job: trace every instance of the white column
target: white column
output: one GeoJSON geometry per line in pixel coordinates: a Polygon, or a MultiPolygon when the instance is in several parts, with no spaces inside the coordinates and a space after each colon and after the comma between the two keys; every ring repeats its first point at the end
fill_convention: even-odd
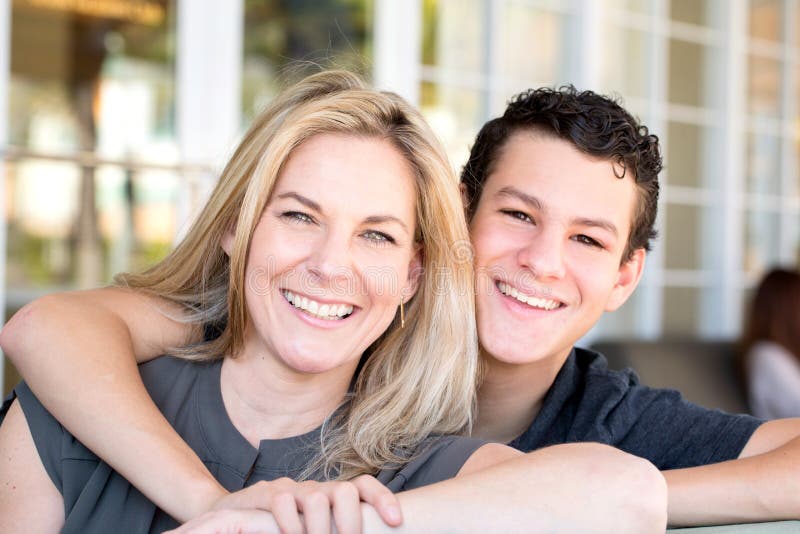
{"type": "Polygon", "coordinates": [[[712,80],[719,90],[722,123],[720,145],[716,147],[710,159],[717,161],[721,169],[717,182],[713,184],[719,199],[705,225],[703,244],[708,262],[707,266],[714,274],[714,288],[704,300],[701,332],[707,336],[736,336],[740,328],[741,319],[740,296],[744,232],[744,220],[741,204],[742,193],[744,189],[746,108],[747,71],[746,64],[746,45],[748,22],[748,6],[745,0],[733,0],[720,6],[725,39],[722,54],[722,72],[718,80],[712,80]]]}
{"type": "MultiPolygon", "coordinates": [[[[8,143],[8,90],[10,82],[11,6],[10,0],[0,0],[0,151],[4,151],[8,143]]],[[[6,179],[4,159],[0,157],[0,329],[4,323],[5,318],[6,290],[6,278],[5,273],[7,257],[6,252],[6,245],[7,241],[5,183],[6,179]]],[[[4,378],[5,360],[0,350],[0,394],[4,393],[4,378]]]]}
{"type": "Polygon", "coordinates": [[[376,0],[374,10],[374,38],[373,83],[376,88],[395,92],[417,107],[419,103],[420,83],[422,8],[421,0],[376,0]]]}
{"type": "Polygon", "coordinates": [[[580,90],[597,90],[599,83],[605,49],[604,48],[604,32],[607,31],[606,22],[603,18],[601,0],[578,0],[574,3],[576,8],[575,17],[576,26],[573,40],[572,36],[567,39],[576,49],[568,51],[572,61],[573,80],[569,80],[580,90]]]}
{"type": "MultiPolygon", "coordinates": [[[[780,188],[780,194],[783,199],[791,198],[791,193],[798,182],[798,160],[796,152],[795,134],[792,127],[799,111],[796,98],[798,86],[795,76],[795,64],[798,58],[795,46],[798,30],[795,23],[799,7],[796,1],[786,2],[784,9],[783,32],[785,61],[782,66],[782,104],[781,108],[782,120],[780,188]]],[[[780,215],[779,247],[779,262],[783,265],[797,268],[797,253],[799,245],[790,229],[797,225],[797,214],[788,208],[791,204],[784,201],[780,215]]]]}
{"type": "MultiPolygon", "coordinates": [[[[648,92],[648,104],[645,123],[651,132],[659,137],[662,157],[666,158],[666,146],[669,141],[667,134],[667,123],[668,79],[669,61],[667,29],[669,18],[668,4],[663,0],[654,0],[651,18],[649,37],[649,62],[650,70],[648,92]]],[[[662,332],[664,291],[664,256],[666,225],[665,204],[663,200],[659,206],[659,214],[656,225],[660,232],[646,261],[643,278],[636,303],[639,317],[636,327],[637,337],[652,339],[658,338],[662,332]]],[[[662,199],[666,185],[666,172],[662,171],[660,177],[661,193],[662,199]]]]}
{"type": "Polygon", "coordinates": [[[503,113],[505,108],[502,97],[505,92],[506,83],[502,67],[502,48],[500,44],[503,38],[503,22],[506,18],[505,13],[507,3],[494,0],[485,0],[483,11],[485,19],[483,36],[485,53],[485,58],[483,68],[486,79],[486,90],[483,98],[482,121],[485,122],[503,113]]]}
{"type": "MultiPolygon", "coordinates": [[[[177,26],[176,119],[179,148],[183,163],[205,165],[220,168],[231,151],[239,133],[241,116],[241,91],[244,9],[242,0],[194,0],[177,2],[178,12],[177,26]]],[[[186,223],[193,213],[198,194],[196,187],[209,190],[215,176],[190,176],[182,195],[179,208],[179,228],[186,229],[186,223]]],[[[205,191],[200,191],[199,195],[202,202],[205,191]]]]}

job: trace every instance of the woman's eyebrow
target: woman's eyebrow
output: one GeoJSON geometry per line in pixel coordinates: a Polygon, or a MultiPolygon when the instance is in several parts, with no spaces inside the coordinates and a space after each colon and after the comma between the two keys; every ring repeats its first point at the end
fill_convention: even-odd
{"type": "Polygon", "coordinates": [[[277,195],[279,199],[292,198],[309,208],[319,213],[324,213],[320,205],[314,201],[296,192],[291,191],[277,195]]]}
{"type": "Polygon", "coordinates": [[[377,224],[389,222],[394,222],[400,225],[406,233],[409,233],[408,227],[403,221],[398,218],[394,216],[388,215],[373,215],[365,218],[363,223],[372,224],[377,224]]]}
{"type": "MultiPolygon", "coordinates": [[[[319,213],[324,213],[322,207],[316,202],[294,191],[290,191],[277,195],[277,198],[282,199],[287,198],[291,198],[299,202],[309,208],[319,213]]],[[[406,233],[409,233],[408,227],[400,218],[390,215],[372,215],[364,218],[364,223],[369,224],[378,224],[390,222],[394,222],[401,226],[406,233]]]]}

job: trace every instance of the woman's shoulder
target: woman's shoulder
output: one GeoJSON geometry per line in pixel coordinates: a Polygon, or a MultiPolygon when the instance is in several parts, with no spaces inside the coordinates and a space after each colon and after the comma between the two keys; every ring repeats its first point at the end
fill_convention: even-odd
{"type": "Polygon", "coordinates": [[[197,386],[206,381],[213,380],[215,375],[218,379],[221,360],[208,362],[200,362],[164,355],[139,365],[139,370],[143,382],[151,397],[158,406],[163,409],[163,405],[171,399],[187,400],[197,386]]]}
{"type": "Polygon", "coordinates": [[[383,468],[376,477],[385,485],[394,492],[412,489],[435,483],[455,477],[466,462],[477,450],[488,442],[482,439],[460,436],[447,435],[449,436],[432,436],[423,441],[412,455],[411,460],[399,468],[383,468]]]}

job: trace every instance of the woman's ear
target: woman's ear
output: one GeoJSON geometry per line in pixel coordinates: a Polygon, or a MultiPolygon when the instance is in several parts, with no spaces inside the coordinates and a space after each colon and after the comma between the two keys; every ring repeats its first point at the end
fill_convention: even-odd
{"type": "Polygon", "coordinates": [[[415,294],[419,288],[419,286],[423,272],[423,268],[422,264],[423,258],[422,244],[417,244],[413,255],[409,263],[408,274],[405,286],[402,291],[402,298],[404,302],[408,302],[415,294]]]}

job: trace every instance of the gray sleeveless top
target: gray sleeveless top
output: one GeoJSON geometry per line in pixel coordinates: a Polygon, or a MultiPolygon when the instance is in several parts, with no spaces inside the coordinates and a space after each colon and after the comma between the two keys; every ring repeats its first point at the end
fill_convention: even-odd
{"type": "MultiPolygon", "coordinates": [[[[275,440],[263,440],[256,449],[235,429],[225,410],[220,389],[221,362],[195,363],[168,357],[161,357],[139,367],[150,394],[167,419],[198,455],[209,470],[227,490],[236,491],[263,479],[267,481],[282,477],[296,478],[317,451],[320,428],[301,436],[275,440]]],[[[130,533],[159,532],[176,527],[177,523],[67,432],[44,408],[24,382],[15,391],[31,430],[38,453],[48,474],[64,498],[66,519],[63,533],[102,533],[114,531],[130,533]]],[[[376,475],[378,479],[394,492],[415,488],[453,477],[473,452],[486,442],[472,438],[448,436],[430,438],[418,448],[410,462],[398,468],[386,468],[376,475]]]]}

